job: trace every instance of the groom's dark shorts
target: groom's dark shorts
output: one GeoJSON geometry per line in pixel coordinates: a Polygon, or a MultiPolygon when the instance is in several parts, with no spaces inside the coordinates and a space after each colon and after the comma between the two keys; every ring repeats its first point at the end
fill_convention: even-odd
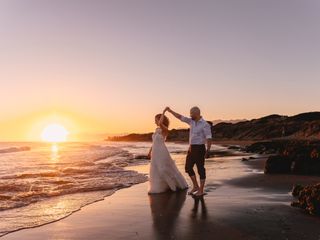
{"type": "Polygon", "coordinates": [[[204,144],[200,145],[190,145],[186,159],[185,170],[185,172],[189,174],[189,176],[194,176],[195,174],[194,170],[193,169],[194,165],[196,164],[198,172],[199,176],[200,174],[200,179],[206,179],[206,171],[204,167],[205,159],[206,148],[204,144]]]}

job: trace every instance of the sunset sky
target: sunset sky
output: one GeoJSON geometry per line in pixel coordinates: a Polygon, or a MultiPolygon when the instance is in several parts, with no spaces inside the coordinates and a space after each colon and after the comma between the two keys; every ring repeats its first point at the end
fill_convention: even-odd
{"type": "MultiPolygon", "coordinates": [[[[154,130],[154,115],[168,105],[178,112],[187,115],[191,106],[197,105],[201,108],[206,119],[251,119],[274,113],[288,115],[319,110],[320,68],[320,0],[256,0],[166,1],[118,0],[112,1],[50,0],[0,0],[0,140],[39,140],[41,131],[46,124],[56,122],[68,128],[72,140],[82,140],[94,134],[140,132],[145,132],[154,130]]],[[[173,120],[171,127],[186,127],[183,123],[173,120]]]]}

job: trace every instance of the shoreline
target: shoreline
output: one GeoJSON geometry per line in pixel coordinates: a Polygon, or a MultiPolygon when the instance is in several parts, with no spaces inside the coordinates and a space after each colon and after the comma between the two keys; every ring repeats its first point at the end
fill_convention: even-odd
{"type": "MultiPolygon", "coordinates": [[[[238,158],[235,166],[243,171],[239,176],[228,179],[208,179],[206,190],[209,194],[204,197],[204,201],[198,201],[189,196],[184,192],[159,194],[155,196],[147,196],[146,191],[148,182],[137,184],[120,190],[102,200],[88,205],[65,218],[44,225],[12,232],[0,238],[3,239],[22,239],[29,240],[46,239],[54,237],[65,239],[86,239],[90,238],[99,239],[121,239],[125,238],[134,239],[166,239],[170,238],[179,239],[208,239],[208,236],[215,236],[220,239],[318,239],[320,232],[316,227],[320,222],[319,218],[307,215],[303,211],[293,208],[287,204],[293,199],[289,194],[291,184],[297,181],[303,182],[320,181],[319,177],[287,175],[266,175],[261,173],[265,158],[258,158],[243,162],[238,158]]],[[[212,166],[214,171],[211,175],[218,175],[226,169],[226,164],[221,156],[213,159],[208,159],[207,165],[209,172],[212,166]]],[[[136,170],[143,173],[147,173],[148,165],[126,167],[131,170],[136,170]]],[[[179,162],[180,169],[184,155],[174,155],[174,159],[179,162]]]]}

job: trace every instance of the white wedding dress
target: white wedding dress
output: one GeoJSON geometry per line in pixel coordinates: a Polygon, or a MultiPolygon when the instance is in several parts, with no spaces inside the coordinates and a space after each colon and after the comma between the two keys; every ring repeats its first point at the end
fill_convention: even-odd
{"type": "Polygon", "coordinates": [[[149,172],[149,187],[148,192],[149,194],[156,193],[161,193],[166,191],[170,189],[170,190],[175,191],[179,189],[184,189],[188,188],[187,182],[183,176],[178,169],[174,161],[171,157],[169,152],[165,144],[165,139],[161,132],[162,132],[161,128],[156,128],[155,132],[153,133],[152,137],[153,143],[152,141],[151,162],[149,172]]]}

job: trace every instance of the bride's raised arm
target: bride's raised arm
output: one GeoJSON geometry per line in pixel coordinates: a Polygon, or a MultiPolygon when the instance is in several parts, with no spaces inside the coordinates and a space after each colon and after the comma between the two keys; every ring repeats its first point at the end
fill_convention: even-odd
{"type": "Polygon", "coordinates": [[[169,131],[167,126],[163,124],[163,120],[164,120],[165,113],[167,110],[167,109],[166,107],[163,111],[161,116],[159,120],[159,125],[163,132],[164,131],[167,135],[168,131],[169,131]]]}

